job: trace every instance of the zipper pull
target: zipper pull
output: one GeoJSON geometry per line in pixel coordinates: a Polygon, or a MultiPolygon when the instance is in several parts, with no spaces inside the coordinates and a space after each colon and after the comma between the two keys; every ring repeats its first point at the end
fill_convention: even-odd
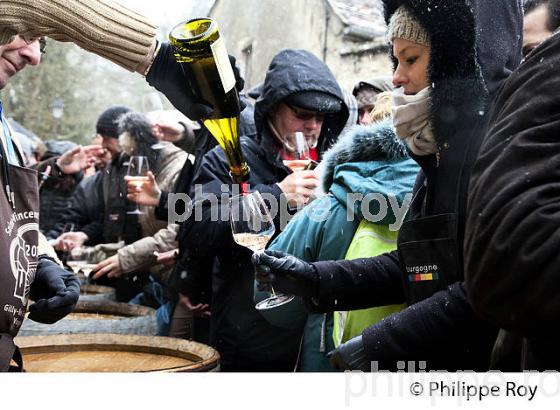
{"type": "Polygon", "coordinates": [[[12,193],[10,187],[7,183],[7,185],[5,185],[5,189],[8,201],[11,205],[13,210],[14,209],[15,210],[14,196],[13,191],[12,193]]]}
{"type": "Polygon", "coordinates": [[[447,142],[443,144],[443,147],[442,147],[438,145],[438,150],[436,154],[436,167],[439,167],[440,162],[440,158],[442,149],[446,151],[449,147],[449,142],[448,144],[447,142]]]}

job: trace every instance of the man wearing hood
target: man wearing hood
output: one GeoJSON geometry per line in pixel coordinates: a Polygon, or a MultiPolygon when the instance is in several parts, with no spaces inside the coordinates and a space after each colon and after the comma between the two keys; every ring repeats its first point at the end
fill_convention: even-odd
{"type": "Polygon", "coordinates": [[[407,124],[410,130],[420,125],[427,150],[419,150],[413,133],[405,137],[413,158],[421,167],[407,221],[399,232],[398,251],[372,258],[350,261],[306,263],[289,255],[277,258],[263,254],[255,260],[258,269],[266,270],[290,283],[292,292],[306,297],[308,308],[316,310],[357,309],[407,301],[409,307],[366,329],[361,335],[339,346],[333,358],[334,364],[342,368],[369,370],[376,368],[397,370],[401,361],[424,361],[424,368],[442,370],[486,370],[497,329],[477,316],[469,302],[463,280],[463,244],[469,174],[481,140],[486,108],[502,82],[520,62],[522,5],[520,1],[448,0],[385,0],[385,14],[393,41],[396,64],[394,82],[402,88],[394,102],[409,101],[409,111],[417,110],[419,115],[411,115],[407,124]],[[421,79],[405,75],[418,60],[422,62],[421,79]],[[400,45],[411,43],[412,47],[397,49],[397,39],[400,45]],[[429,132],[423,134],[427,123],[429,132]],[[503,51],[496,56],[495,49],[503,51]]]}
{"type": "MultiPolygon", "coordinates": [[[[268,70],[261,94],[255,105],[255,121],[257,135],[252,138],[241,137],[241,146],[251,171],[249,182],[251,189],[273,196],[278,204],[286,203],[280,197],[286,197],[295,205],[305,205],[319,181],[313,171],[292,172],[283,164],[281,156],[283,139],[288,133],[303,132],[317,161],[323,153],[336,139],[348,119],[348,111],[336,80],[326,65],[311,53],[303,50],[283,50],[273,58],[268,70]]],[[[202,206],[202,220],[189,219],[186,224],[188,254],[187,271],[191,277],[197,277],[197,271],[204,271],[198,261],[217,259],[212,276],[211,326],[212,342],[221,354],[221,368],[226,371],[291,371],[300,341],[291,332],[271,326],[254,308],[253,293],[254,272],[250,260],[251,252],[234,243],[228,217],[211,218],[211,213],[217,211],[208,203],[195,198],[195,207],[202,206]]],[[[193,181],[193,186],[200,185],[202,194],[212,194],[221,199],[223,188],[232,190],[228,167],[224,152],[218,147],[205,155],[199,170],[193,181]]],[[[191,300],[199,300],[200,295],[193,294],[194,286],[186,290],[191,300]]],[[[279,227],[280,211],[274,223],[279,227]]],[[[202,277],[202,281],[210,279],[202,277]]]]}

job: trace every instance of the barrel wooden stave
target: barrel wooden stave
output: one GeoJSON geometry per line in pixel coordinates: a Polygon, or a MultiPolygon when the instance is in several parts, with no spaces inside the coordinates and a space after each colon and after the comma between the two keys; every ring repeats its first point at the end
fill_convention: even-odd
{"type": "Polygon", "coordinates": [[[188,340],[157,336],[156,337],[132,335],[106,334],[67,334],[48,336],[17,336],[16,341],[20,348],[24,357],[24,365],[29,372],[40,371],[61,371],[65,372],[80,371],[94,372],[107,371],[158,372],[196,372],[215,371],[219,369],[219,355],[217,351],[208,346],[188,340]],[[124,370],[117,370],[120,362],[124,370]],[[102,363],[102,358],[111,361],[102,363]],[[94,360],[97,356],[101,360],[94,360]],[[126,363],[131,360],[135,363],[126,363]],[[83,367],[89,365],[89,369],[83,367]]]}
{"type": "Polygon", "coordinates": [[[105,301],[86,301],[80,300],[75,308],[74,313],[95,313],[100,315],[99,319],[91,318],[83,318],[73,319],[72,314],[54,324],[49,325],[36,322],[29,319],[25,319],[19,333],[20,336],[29,336],[63,334],[78,333],[101,333],[124,334],[153,335],[157,335],[157,326],[156,311],[151,308],[139,305],[105,301]],[[103,319],[103,315],[119,316],[119,319],[103,319]]]}

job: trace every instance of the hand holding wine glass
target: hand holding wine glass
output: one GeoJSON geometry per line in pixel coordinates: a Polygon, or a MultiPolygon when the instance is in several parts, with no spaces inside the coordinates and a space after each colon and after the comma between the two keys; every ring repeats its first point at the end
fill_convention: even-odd
{"type": "MultiPolygon", "coordinates": [[[[230,201],[230,220],[234,241],[238,244],[252,250],[254,254],[259,254],[263,252],[267,244],[274,234],[275,230],[273,219],[265,202],[260,194],[257,191],[246,194],[232,197],[230,201]]],[[[271,287],[272,296],[256,304],[256,309],[267,309],[284,304],[292,300],[294,296],[278,294],[271,287]]]]}
{"type": "Polygon", "coordinates": [[[128,190],[127,199],[140,205],[153,206],[158,206],[161,195],[161,190],[158,185],[152,172],[148,171],[147,175],[148,179],[139,186],[134,177],[125,176],[125,180],[127,183],[127,192],[128,190]]]}
{"type": "Polygon", "coordinates": [[[272,283],[283,291],[307,298],[317,297],[317,293],[319,284],[319,277],[316,269],[313,264],[281,251],[275,250],[267,250],[259,254],[253,255],[252,260],[255,267],[256,279],[260,287],[271,286],[272,283]]]}
{"type": "Polygon", "coordinates": [[[313,198],[315,190],[319,184],[319,178],[315,171],[298,171],[289,175],[283,180],[277,184],[285,195],[288,202],[289,207],[296,208],[304,206],[308,204],[311,198],[313,198]]]}
{"type": "MultiPolygon", "coordinates": [[[[140,190],[144,184],[150,181],[148,174],[149,170],[148,159],[144,156],[131,156],[129,162],[126,179],[127,185],[131,184],[136,187],[137,190],[140,190]]],[[[137,203],[136,206],[136,210],[126,212],[129,214],[134,214],[139,215],[144,213],[139,208],[137,203]]]]}

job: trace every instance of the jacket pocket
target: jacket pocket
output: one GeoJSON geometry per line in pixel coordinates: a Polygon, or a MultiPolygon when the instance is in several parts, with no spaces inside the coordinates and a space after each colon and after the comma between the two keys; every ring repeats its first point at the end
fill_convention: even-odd
{"type": "Polygon", "coordinates": [[[404,269],[404,285],[406,297],[408,304],[414,304],[431,296],[436,292],[444,289],[449,285],[459,280],[459,266],[455,238],[441,238],[422,241],[416,241],[401,243],[399,246],[399,251],[401,263],[404,269]]]}

